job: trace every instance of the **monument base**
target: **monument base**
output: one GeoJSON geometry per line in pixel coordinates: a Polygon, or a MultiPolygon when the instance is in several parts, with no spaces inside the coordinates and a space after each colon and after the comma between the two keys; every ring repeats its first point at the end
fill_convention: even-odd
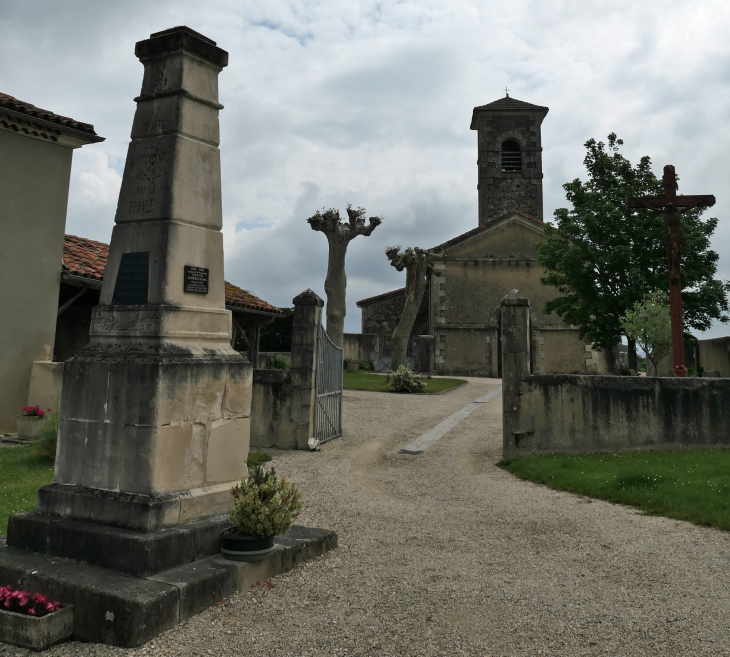
{"type": "Polygon", "coordinates": [[[0,581],[13,587],[34,591],[40,591],[56,600],[75,605],[73,639],[132,648],[140,645],[240,590],[248,588],[256,582],[281,574],[336,547],[337,535],[332,531],[295,526],[285,535],[275,539],[275,549],[259,562],[235,562],[216,555],[145,577],[137,577],[89,564],[0,545],[0,581]]]}
{"type": "Polygon", "coordinates": [[[210,556],[220,553],[221,532],[231,525],[226,515],[153,532],[143,532],[89,522],[51,516],[43,513],[31,512],[13,515],[9,520],[7,543],[9,547],[33,551],[55,557],[69,558],[136,576],[148,576],[210,556]]]}

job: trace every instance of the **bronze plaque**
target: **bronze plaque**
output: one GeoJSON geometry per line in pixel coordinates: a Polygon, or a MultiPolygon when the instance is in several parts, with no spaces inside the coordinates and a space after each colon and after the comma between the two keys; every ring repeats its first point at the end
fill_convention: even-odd
{"type": "Polygon", "coordinates": [[[208,294],[209,270],[208,268],[186,265],[184,268],[184,292],[189,293],[208,294]]]}

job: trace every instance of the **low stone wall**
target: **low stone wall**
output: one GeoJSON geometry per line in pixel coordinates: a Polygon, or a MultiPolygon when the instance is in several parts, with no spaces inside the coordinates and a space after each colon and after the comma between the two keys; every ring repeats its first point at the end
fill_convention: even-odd
{"type": "Polygon", "coordinates": [[[253,376],[253,390],[251,404],[251,433],[250,442],[251,448],[265,448],[296,449],[294,438],[293,402],[294,398],[291,374],[288,370],[277,370],[255,369],[253,376]]]}
{"type": "Polygon", "coordinates": [[[730,378],[668,378],[566,375],[534,375],[519,373],[513,375],[512,389],[504,407],[504,458],[549,453],[617,452],[638,450],[671,449],[716,446],[730,446],[730,378]]]}
{"type": "Polygon", "coordinates": [[[284,358],[291,367],[291,352],[259,352],[256,365],[256,369],[265,369],[268,359],[272,357],[277,356],[284,358]]]}
{"type": "Polygon", "coordinates": [[[378,334],[345,333],[343,337],[343,359],[357,362],[368,361],[372,363],[374,367],[377,367],[380,348],[378,334]]]}

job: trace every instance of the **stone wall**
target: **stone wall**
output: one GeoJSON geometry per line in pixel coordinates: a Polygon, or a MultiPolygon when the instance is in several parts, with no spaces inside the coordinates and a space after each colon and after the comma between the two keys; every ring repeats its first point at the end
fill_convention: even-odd
{"type": "Polygon", "coordinates": [[[251,403],[251,438],[250,443],[252,448],[264,448],[295,449],[294,434],[293,407],[294,399],[291,375],[288,370],[275,370],[255,369],[253,375],[253,391],[251,403]]]}
{"type": "Polygon", "coordinates": [[[380,336],[376,334],[367,334],[345,333],[343,345],[343,359],[357,362],[366,361],[372,363],[373,367],[377,366],[379,354],[380,342],[380,336]]]}
{"type": "Polygon", "coordinates": [[[515,377],[515,387],[509,410],[516,421],[512,423],[513,431],[504,435],[504,457],[551,453],[621,452],[638,450],[671,449],[717,446],[730,446],[730,378],[671,378],[569,375],[540,375],[520,374],[515,377]]]}
{"type": "MultiPolygon", "coordinates": [[[[362,334],[376,334],[381,336],[381,349],[384,340],[390,341],[394,330],[400,321],[405,302],[405,290],[397,290],[363,302],[359,302],[362,312],[362,334]]],[[[430,296],[427,288],[411,332],[411,336],[429,334],[429,314],[430,296]]]]}
{"type": "Polygon", "coordinates": [[[512,210],[518,210],[543,220],[541,123],[545,115],[540,111],[515,114],[507,114],[484,112],[480,118],[478,127],[479,169],[479,224],[484,224],[512,210]],[[522,169],[518,172],[502,172],[501,155],[502,143],[507,139],[513,139],[519,143],[521,148],[522,169]]]}
{"type": "Polygon", "coordinates": [[[285,359],[291,367],[291,352],[260,352],[258,355],[257,362],[255,367],[259,369],[266,369],[266,364],[269,358],[273,357],[278,356],[285,359]]]}

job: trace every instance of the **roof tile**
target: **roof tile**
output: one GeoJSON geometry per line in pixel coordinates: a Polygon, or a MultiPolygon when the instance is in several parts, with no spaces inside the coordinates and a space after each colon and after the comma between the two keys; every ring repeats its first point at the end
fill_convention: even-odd
{"type": "Polygon", "coordinates": [[[20,100],[7,94],[0,92],[0,107],[53,123],[63,127],[86,133],[93,136],[98,136],[92,124],[84,123],[65,116],[60,115],[50,111],[20,100]]]}

